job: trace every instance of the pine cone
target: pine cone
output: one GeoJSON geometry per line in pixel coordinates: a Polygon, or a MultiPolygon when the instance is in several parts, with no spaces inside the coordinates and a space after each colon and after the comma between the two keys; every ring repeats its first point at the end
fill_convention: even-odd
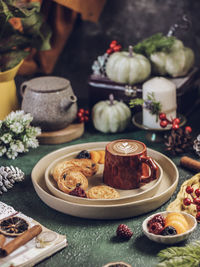
{"type": "Polygon", "coordinates": [[[170,135],[167,138],[167,142],[165,142],[166,148],[166,150],[171,152],[174,155],[186,152],[191,149],[193,144],[192,142],[192,138],[189,133],[185,131],[181,128],[180,128],[176,130],[172,130],[170,135]]]}
{"type": "Polygon", "coordinates": [[[198,156],[200,156],[200,133],[194,141],[194,143],[193,147],[198,156]]]}
{"type": "Polygon", "coordinates": [[[8,189],[12,188],[14,183],[16,182],[20,182],[20,181],[24,180],[25,175],[24,174],[18,167],[9,166],[3,167],[5,166],[1,166],[0,169],[0,194],[4,193],[2,192],[7,192],[8,189]]]}

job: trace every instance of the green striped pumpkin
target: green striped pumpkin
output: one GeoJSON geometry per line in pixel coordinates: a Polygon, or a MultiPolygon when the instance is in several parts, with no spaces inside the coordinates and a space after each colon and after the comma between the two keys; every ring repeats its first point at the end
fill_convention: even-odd
{"type": "Polygon", "coordinates": [[[101,101],[95,104],[92,110],[92,118],[94,127],[98,130],[104,133],[112,133],[121,132],[125,130],[129,123],[131,118],[131,112],[129,107],[124,103],[123,102],[114,100],[113,96],[111,94],[109,97],[110,99],[105,101],[101,101]]]}
{"type": "Polygon", "coordinates": [[[106,64],[106,73],[109,79],[115,82],[120,83],[133,85],[134,84],[142,82],[148,78],[151,72],[151,66],[149,60],[145,57],[143,55],[134,53],[133,50],[132,46],[129,47],[129,52],[121,51],[123,52],[116,52],[111,55],[108,59],[107,63],[106,64]]]}

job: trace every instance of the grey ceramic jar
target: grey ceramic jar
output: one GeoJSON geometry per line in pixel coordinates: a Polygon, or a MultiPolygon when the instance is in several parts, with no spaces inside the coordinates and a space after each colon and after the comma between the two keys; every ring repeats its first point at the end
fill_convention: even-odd
{"type": "Polygon", "coordinates": [[[74,94],[69,80],[63,78],[51,76],[35,78],[25,82],[21,86],[20,90],[22,97],[22,104],[21,109],[27,113],[31,113],[33,117],[33,122],[31,123],[35,126],[39,126],[44,131],[53,131],[58,130],[64,128],[73,122],[76,117],[77,111],[77,98],[74,94]]]}

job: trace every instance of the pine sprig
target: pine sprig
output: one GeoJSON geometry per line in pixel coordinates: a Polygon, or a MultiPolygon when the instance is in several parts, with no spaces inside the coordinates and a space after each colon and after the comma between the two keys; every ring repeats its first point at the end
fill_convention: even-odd
{"type": "Polygon", "coordinates": [[[165,36],[161,33],[157,33],[146,39],[134,46],[134,52],[142,54],[148,57],[152,54],[159,51],[168,52],[171,48],[176,38],[172,36],[165,36]]]}
{"type": "Polygon", "coordinates": [[[162,250],[158,253],[158,257],[160,261],[160,263],[156,266],[159,267],[179,267],[177,266],[186,267],[199,267],[200,265],[200,242],[196,240],[196,242],[190,244],[184,247],[172,247],[162,250]]]}

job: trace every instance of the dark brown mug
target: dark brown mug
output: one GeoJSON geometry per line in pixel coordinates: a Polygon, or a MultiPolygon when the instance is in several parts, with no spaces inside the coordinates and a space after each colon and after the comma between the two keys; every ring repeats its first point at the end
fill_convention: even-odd
{"type": "Polygon", "coordinates": [[[155,162],[152,158],[147,156],[147,150],[145,144],[141,142],[136,140],[123,139],[113,141],[107,144],[105,154],[105,162],[104,166],[103,179],[104,183],[114,188],[126,190],[132,189],[139,188],[142,184],[150,182],[158,177],[158,167],[155,162]]]}

